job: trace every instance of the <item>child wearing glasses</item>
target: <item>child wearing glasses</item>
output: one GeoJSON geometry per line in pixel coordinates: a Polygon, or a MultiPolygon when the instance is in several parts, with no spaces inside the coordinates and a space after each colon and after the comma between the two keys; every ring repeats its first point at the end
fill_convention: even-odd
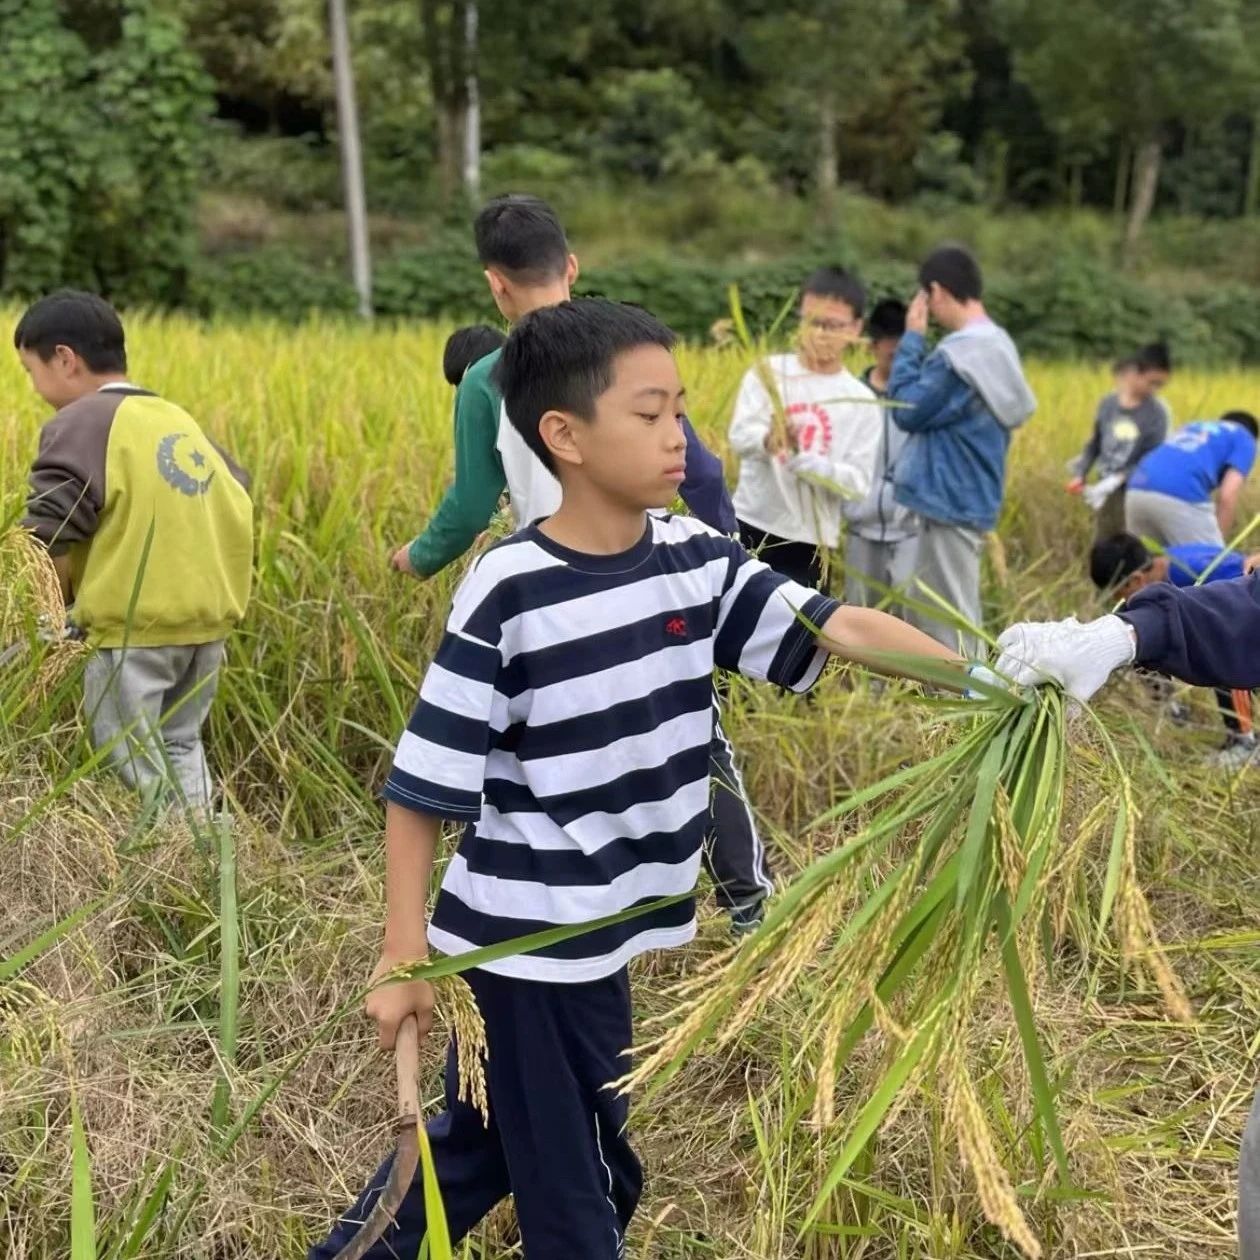
{"type": "Polygon", "coordinates": [[[734,501],[743,546],[788,578],[816,589],[824,588],[824,551],[840,546],[844,501],[862,499],[870,492],[880,441],[880,410],[874,393],[845,367],[846,356],[862,335],[866,293],[858,279],[837,268],[823,268],[808,276],[801,289],[800,332],[796,352],[772,355],[752,367],[743,378],[729,429],[729,444],[741,463],[734,501]]]}

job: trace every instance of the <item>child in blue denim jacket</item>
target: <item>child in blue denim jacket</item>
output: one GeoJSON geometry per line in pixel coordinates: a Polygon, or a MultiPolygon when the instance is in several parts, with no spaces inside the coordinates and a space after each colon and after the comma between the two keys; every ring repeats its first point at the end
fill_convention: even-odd
{"type": "MultiPolygon", "coordinates": [[[[920,518],[913,596],[930,607],[933,593],[977,625],[981,622],[980,561],[984,533],[996,527],[1004,492],[1006,460],[1012,432],[1031,416],[1037,403],[1025,379],[1017,350],[1008,334],[990,319],[981,300],[983,279],[976,260],[962,247],[944,246],[932,251],[919,270],[920,289],[907,312],[906,331],[897,352],[888,389],[894,422],[910,436],[897,466],[895,499],[920,518]],[[947,331],[930,353],[926,336],[929,315],[947,331]]],[[[920,610],[911,617],[922,630],[949,647],[959,646],[959,632],[948,623],[920,610]]],[[[973,636],[962,635],[961,651],[973,656],[979,647],[973,636]]]]}

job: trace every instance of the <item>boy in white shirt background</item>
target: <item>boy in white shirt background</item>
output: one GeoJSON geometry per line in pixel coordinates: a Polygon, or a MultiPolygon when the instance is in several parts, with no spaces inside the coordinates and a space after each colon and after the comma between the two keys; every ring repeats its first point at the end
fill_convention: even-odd
{"type": "Polygon", "coordinates": [[[806,279],[801,292],[799,348],[796,352],[772,355],[745,373],[729,429],[729,445],[741,461],[734,503],[744,546],[786,577],[819,589],[823,584],[823,552],[840,546],[844,503],[864,498],[870,490],[880,442],[880,414],[875,394],[845,367],[846,355],[862,336],[866,293],[856,278],[837,268],[821,268],[806,279]]]}

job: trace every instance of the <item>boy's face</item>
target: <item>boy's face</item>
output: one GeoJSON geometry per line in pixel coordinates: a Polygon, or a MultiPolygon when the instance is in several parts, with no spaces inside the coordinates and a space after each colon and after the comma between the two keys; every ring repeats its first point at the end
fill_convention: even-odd
{"type": "Polygon", "coordinates": [[[800,339],[803,361],[814,370],[839,368],[846,352],[861,337],[863,325],[847,302],[814,294],[806,294],[802,300],[800,316],[800,339]]]}
{"type": "Polygon", "coordinates": [[[871,342],[871,351],[878,369],[882,375],[886,376],[891,373],[892,366],[900,341],[900,337],[885,337],[876,339],[871,342]]]}
{"type": "Polygon", "coordinates": [[[34,350],[20,349],[18,355],[36,393],[52,406],[59,409],[74,401],[86,391],[84,365],[78,355],[67,346],[57,346],[52,357],[45,362],[34,350]]]}
{"type": "Polygon", "coordinates": [[[1139,398],[1144,400],[1152,397],[1159,393],[1167,383],[1170,374],[1157,368],[1146,371],[1133,371],[1130,375],[1130,389],[1139,398]]]}
{"type": "Polygon", "coordinates": [[[562,480],[583,482],[617,504],[633,510],[668,507],[675,500],[685,475],[686,436],[681,423],[685,395],[672,354],[661,346],[649,345],[632,348],[616,356],[611,384],[597,399],[592,422],[557,411],[544,414],[539,427],[555,458],[562,480]]]}

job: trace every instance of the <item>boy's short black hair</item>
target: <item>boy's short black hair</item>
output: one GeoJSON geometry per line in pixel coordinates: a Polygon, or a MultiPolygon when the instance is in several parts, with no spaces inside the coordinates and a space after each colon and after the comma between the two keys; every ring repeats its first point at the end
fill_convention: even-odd
{"type": "Polygon", "coordinates": [[[1133,355],[1130,361],[1132,366],[1141,372],[1159,371],[1172,373],[1172,358],[1168,345],[1160,340],[1143,346],[1133,355]]]}
{"type": "Polygon", "coordinates": [[[861,318],[865,312],[866,294],[864,286],[857,278],[842,268],[829,266],[817,269],[806,278],[801,287],[800,298],[810,295],[844,303],[849,306],[855,318],[861,318]]]}
{"type": "Polygon", "coordinates": [[[443,374],[448,383],[453,386],[458,386],[469,367],[504,344],[506,337],[502,331],[489,325],[480,324],[461,327],[451,334],[445,345],[443,355],[443,374]]]}
{"type": "Polygon", "coordinates": [[[1260,438],[1260,427],[1254,414],[1241,410],[1230,410],[1221,416],[1222,420],[1240,425],[1249,431],[1253,438],[1260,438]]]}
{"type": "Polygon", "coordinates": [[[1143,570],[1152,562],[1151,554],[1139,538],[1129,533],[1121,533],[1093,544],[1089,562],[1091,580],[1098,589],[1105,592],[1112,591],[1134,574],[1143,570]]]}
{"type": "Polygon", "coordinates": [[[474,223],[474,234],[478,256],[483,266],[496,268],[516,283],[538,286],[565,274],[570,250],[565,233],[553,209],[539,197],[523,194],[509,194],[492,199],[479,211],[474,223]]]}
{"type": "Polygon", "coordinates": [[[19,320],[14,332],[14,348],[35,353],[46,363],[51,360],[58,345],[67,346],[83,359],[93,373],[126,372],[125,336],[121,320],[112,306],[98,295],[81,290],[63,289],[39,299],[28,308],[19,320]]]}
{"type": "Polygon", "coordinates": [[[510,422],[549,471],[555,472],[554,462],[539,433],[539,422],[547,411],[565,411],[590,421],[594,416],[597,398],[610,386],[617,356],[642,345],[656,345],[672,351],[676,341],[675,334],[644,309],[599,298],[581,298],[538,309],[522,318],[508,337],[493,377],[502,394],[510,422]]]}
{"type": "Polygon", "coordinates": [[[905,303],[895,298],[885,298],[874,305],[866,322],[866,335],[871,342],[900,339],[904,334],[907,308],[905,303]]]}
{"type": "Polygon", "coordinates": [[[933,283],[938,284],[959,302],[981,299],[983,291],[983,280],[978,262],[968,250],[959,245],[943,245],[933,250],[924,261],[919,270],[919,283],[924,290],[928,290],[933,283]]]}

